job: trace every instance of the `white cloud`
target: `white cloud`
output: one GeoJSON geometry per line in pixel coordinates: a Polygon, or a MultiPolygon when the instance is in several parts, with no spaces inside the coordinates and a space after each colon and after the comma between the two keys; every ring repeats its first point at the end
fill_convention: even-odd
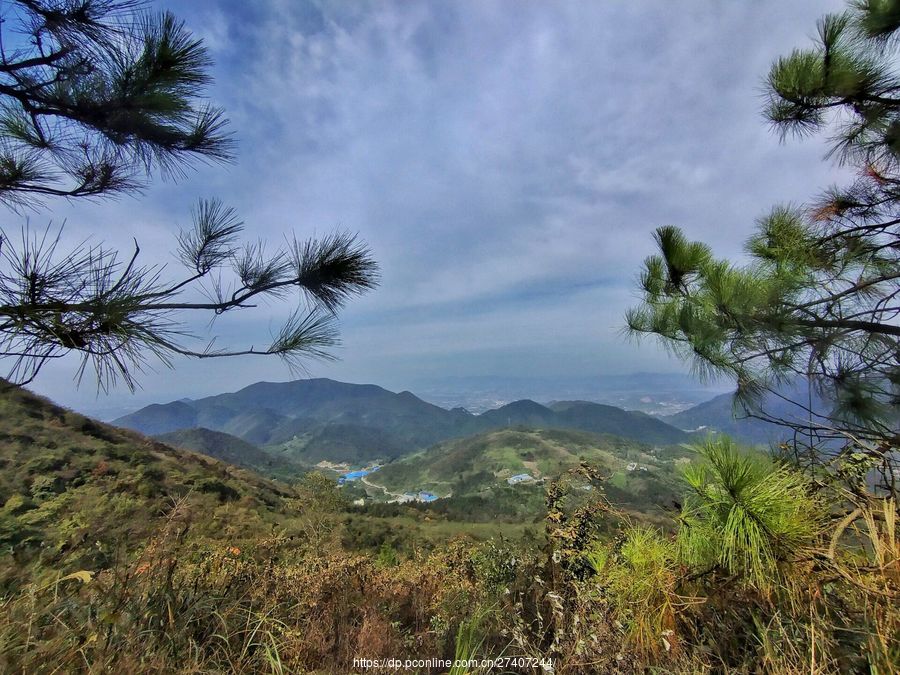
{"type": "MultiPolygon", "coordinates": [[[[220,195],[239,208],[252,235],[278,239],[286,229],[323,233],[337,226],[357,231],[371,244],[383,267],[384,286],[346,310],[344,364],[315,370],[346,377],[476,363],[490,368],[488,354],[515,353],[526,369],[544,345],[562,373],[591,364],[597,372],[666,362],[655,347],[624,344],[618,334],[623,309],[634,301],[633,282],[641,260],[652,251],[651,230],[661,224],[677,223],[724,255],[738,255],[755,218],[778,200],[805,201],[839,174],[822,161],[822,142],[779,144],[759,116],[761,81],[772,59],[807,41],[822,10],[841,8],[839,1],[670,3],[525,2],[215,3],[209,0],[183,8],[186,20],[210,41],[218,64],[215,97],[228,108],[241,144],[237,166],[205,169],[183,186],[156,186],[141,200],[73,209],[83,225],[125,247],[137,235],[150,256],[163,255],[195,196],[220,195]]],[[[199,387],[189,379],[202,372],[221,372],[215,363],[204,363],[145,380],[148,394],[178,384],[188,393],[199,387]]],[[[241,361],[228,369],[234,388],[280,371],[280,366],[241,361]]],[[[267,336],[269,321],[284,308],[233,323],[239,337],[267,336]]],[[[56,374],[38,385],[57,396],[69,390],[56,374]]]]}

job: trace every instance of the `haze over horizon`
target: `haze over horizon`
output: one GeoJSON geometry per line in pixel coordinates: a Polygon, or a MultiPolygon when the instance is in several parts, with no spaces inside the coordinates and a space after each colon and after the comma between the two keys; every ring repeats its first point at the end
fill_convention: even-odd
{"type": "MultiPolygon", "coordinates": [[[[652,230],[671,223],[713,246],[717,255],[737,258],[755,219],[776,203],[809,201],[840,175],[824,158],[824,139],[780,142],[759,116],[761,77],[775,58],[806,42],[816,19],[842,2],[681,3],[518,3],[514,13],[506,5],[479,2],[338,4],[303,2],[244,3],[201,1],[153,5],[173,9],[206,43],[215,62],[211,99],[226,108],[239,144],[235,165],[202,167],[177,184],[155,181],[143,196],[93,204],[54,202],[28,217],[33,228],[66,221],[66,241],[104,241],[128,252],[137,237],[146,263],[172,260],[174,237],[198,197],[220,197],[246,220],[248,239],[265,238],[275,246],[292,227],[301,238],[341,228],[353,231],[370,244],[382,270],[382,287],[350,303],[341,314],[342,343],[336,363],[308,363],[309,375],[415,391],[415,383],[455,376],[562,378],[638,372],[685,372],[686,365],[665,355],[653,342],[631,343],[621,335],[624,310],[636,302],[635,281],[641,260],[653,251],[652,230]]],[[[232,391],[259,380],[282,381],[294,377],[279,360],[247,357],[233,360],[176,361],[173,371],[159,365],[139,378],[143,389],[133,396],[122,386],[97,398],[90,376],[75,390],[75,359],[48,366],[31,388],[71,407],[126,407],[232,391]]],[[[220,319],[215,327],[225,342],[262,342],[293,306],[288,302],[220,319]]],[[[7,213],[4,229],[17,230],[19,219],[7,213]]]]}

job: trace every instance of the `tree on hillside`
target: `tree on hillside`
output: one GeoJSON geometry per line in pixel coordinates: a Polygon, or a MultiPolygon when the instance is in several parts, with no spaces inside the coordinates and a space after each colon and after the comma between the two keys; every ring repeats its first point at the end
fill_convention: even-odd
{"type": "Polygon", "coordinates": [[[874,465],[881,469],[883,486],[896,492],[894,454],[900,446],[897,409],[900,402],[900,146],[900,75],[896,72],[900,3],[895,0],[863,0],[853,3],[849,11],[821,19],[815,44],[776,61],[768,74],[766,116],[781,136],[831,132],[831,157],[858,172],[851,185],[830,188],[810,206],[778,206],[758,220],[756,232],[745,245],[751,262],[741,266],[714,257],[708,245],[689,241],[677,227],[660,227],[654,235],[660,252],[646,260],[641,277],[643,304],[626,315],[631,333],[655,335],[678,354],[692,358],[701,372],[733,375],[738,384],[738,399],[750,414],[792,427],[807,440],[799,446],[815,447],[823,441],[843,440],[862,472],[874,465]],[[800,379],[810,382],[811,388],[832,406],[830,410],[817,409],[806,401],[794,401],[807,408],[805,419],[781,419],[768,414],[761,402],[784,391],[779,386],[800,379]]]}
{"type": "MultiPolygon", "coordinates": [[[[103,387],[120,377],[133,388],[134,374],[152,355],[166,362],[174,355],[206,357],[246,354],[279,355],[295,366],[303,357],[324,357],[337,340],[333,317],[346,300],[377,284],[377,267],[366,247],[349,234],[339,233],[317,240],[290,239],[284,248],[268,253],[263,242],[242,244],[238,239],[243,226],[236,213],[216,200],[201,200],[193,213],[193,225],[178,238],[178,256],[188,272],[170,282],[159,265],[140,265],[138,242],[126,257],[97,244],[62,253],[58,235],[31,236],[26,230],[17,242],[0,232],[0,356],[12,362],[10,379],[19,384],[32,381],[45,363],[74,351],[82,355],[81,375],[92,364],[103,387]],[[185,331],[177,317],[207,312],[213,316],[252,306],[264,298],[279,298],[298,290],[303,301],[267,347],[228,350],[214,347],[214,339],[198,350],[184,346],[185,331]]],[[[203,45],[173,15],[143,13],[142,2],[134,0],[17,0],[0,9],[0,200],[15,212],[38,209],[46,198],[100,198],[139,191],[155,173],[178,179],[194,161],[224,162],[232,158],[232,143],[223,113],[201,97],[210,80],[210,60],[203,45]]]]}

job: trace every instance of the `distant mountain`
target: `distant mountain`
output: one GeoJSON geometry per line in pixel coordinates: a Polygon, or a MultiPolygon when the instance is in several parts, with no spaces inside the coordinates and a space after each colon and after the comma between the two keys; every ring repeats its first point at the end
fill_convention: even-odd
{"type": "Polygon", "coordinates": [[[157,435],[181,429],[193,428],[199,426],[197,418],[197,411],[188,403],[181,401],[175,401],[167,404],[152,404],[135,413],[116,419],[113,424],[135,430],[147,435],[157,435]],[[129,423],[130,418],[134,418],[134,423],[129,423]]]}
{"type": "MultiPolygon", "coordinates": [[[[792,431],[784,426],[749,417],[735,402],[733,393],[725,393],[680,413],[661,418],[666,422],[683,430],[696,432],[713,431],[726,434],[746,443],[757,444],[770,444],[790,437],[792,431]]],[[[805,408],[811,405],[812,409],[824,414],[830,408],[822,399],[814,394],[810,400],[808,388],[802,384],[782,390],[781,396],[770,395],[764,399],[762,407],[768,414],[786,420],[802,423],[809,415],[805,408]],[[791,401],[798,401],[800,405],[791,401]]]]}
{"type": "Polygon", "coordinates": [[[490,375],[463,377],[426,378],[417,382],[414,389],[421,398],[446,408],[463,407],[477,413],[493,409],[508,402],[527,398],[539,401],[585,400],[614,406],[630,410],[640,410],[656,415],[671,414],[706,400],[729,389],[725,382],[701,382],[691,375],[670,373],[634,373],[626,375],[585,375],[573,377],[509,377],[490,375]]]}
{"type": "Polygon", "coordinates": [[[536,427],[543,427],[554,426],[557,421],[554,411],[547,407],[530,400],[527,399],[513,402],[496,409],[489,410],[477,416],[480,427],[484,429],[499,428],[516,425],[524,425],[536,427]]]}
{"type": "Polygon", "coordinates": [[[465,413],[448,411],[423,401],[409,392],[393,393],[374,385],[347,384],[327,379],[309,379],[282,383],[258,382],[239,391],[186,402],[180,401],[162,405],[152,405],[115,420],[115,424],[149,433],[158,434],[193,427],[204,427],[229,433],[245,439],[252,437],[257,444],[275,444],[283,442],[301,433],[313,430],[317,424],[336,423],[381,429],[414,446],[429,444],[452,434],[458,420],[466,417],[465,413]]]}
{"type": "Polygon", "coordinates": [[[256,383],[237,392],[200,399],[149,406],[116,420],[115,424],[155,435],[199,427],[227,433],[256,445],[281,450],[288,457],[308,463],[315,463],[323,459],[364,463],[375,459],[391,459],[445,440],[515,425],[549,428],[570,428],[617,435],[646,443],[667,444],[683,442],[689,438],[684,432],[655,418],[605,405],[580,402],[558,403],[552,408],[527,400],[518,401],[476,416],[460,408],[447,410],[423,401],[408,391],[394,393],[377,386],[342,383],[326,379],[310,379],[281,383],[256,383]]]}
{"type": "Polygon", "coordinates": [[[556,426],[583,430],[596,433],[611,434],[647,443],[664,444],[688,441],[686,434],[673,434],[671,425],[647,414],[634,411],[628,411],[612,406],[582,401],[555,402],[550,407],[558,421],[556,426]]]}

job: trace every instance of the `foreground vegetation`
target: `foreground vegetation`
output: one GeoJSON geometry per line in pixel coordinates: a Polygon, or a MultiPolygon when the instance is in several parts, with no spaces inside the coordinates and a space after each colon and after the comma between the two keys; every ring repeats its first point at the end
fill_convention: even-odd
{"type": "Polygon", "coordinates": [[[679,525],[662,530],[609,504],[609,473],[579,464],[542,486],[543,517],[535,524],[462,524],[428,505],[350,507],[331,481],[313,475],[295,486],[284,486],[202,456],[182,452],[59,409],[18,389],[3,395],[3,589],[0,598],[0,669],[4,672],[355,672],[353,658],[452,658],[460,653],[552,658],[557,673],[634,672],[657,666],[668,672],[896,672],[899,666],[900,543],[894,502],[874,499],[848,516],[836,517],[837,482],[826,488],[793,469],[738,448],[725,438],[706,441],[683,473],[684,504],[679,525]]]}
{"type": "MultiPolygon", "coordinates": [[[[831,190],[810,213],[787,207],[772,211],[748,245],[753,262],[743,269],[713,258],[709,248],[668,227],[656,232],[661,254],[648,259],[641,281],[645,304],[628,315],[632,331],[657,335],[708,369],[735,375],[747,406],[761,402],[765,390],[801,375],[834,409],[783,422],[796,433],[771,456],[739,447],[726,437],[711,437],[693,447],[697,457],[683,468],[683,494],[675,521],[659,527],[615,506],[616,458],[580,456],[576,436],[533,434],[528,443],[557,455],[555,464],[531,458],[519,437],[479,449],[462,443],[447,448],[451,459],[473,453],[455,508],[478,509],[478,480],[500,456],[546,475],[538,523],[489,522],[462,523],[451,507],[381,505],[353,509],[332,482],[315,473],[290,486],[73,415],[21,390],[4,388],[0,421],[0,671],[14,673],[94,672],[159,673],[354,672],[356,658],[534,657],[561,673],[900,673],[900,548],[897,477],[898,341],[898,238],[900,85],[889,60],[900,26],[900,2],[868,0],[821,22],[817,46],[778,61],[769,76],[769,119],[786,131],[815,131],[828,124],[831,109],[846,113],[834,151],[861,173],[849,190],[831,190]]],[[[90,354],[87,338],[111,331],[107,321],[33,338],[90,354]]],[[[429,465],[399,464],[394,479],[433,480],[429,465]]],[[[66,16],[40,15],[64,30],[66,16]]],[[[93,14],[80,12],[68,19],[91,23],[93,14]]],[[[505,669],[533,673],[533,665],[505,669]]]]}

